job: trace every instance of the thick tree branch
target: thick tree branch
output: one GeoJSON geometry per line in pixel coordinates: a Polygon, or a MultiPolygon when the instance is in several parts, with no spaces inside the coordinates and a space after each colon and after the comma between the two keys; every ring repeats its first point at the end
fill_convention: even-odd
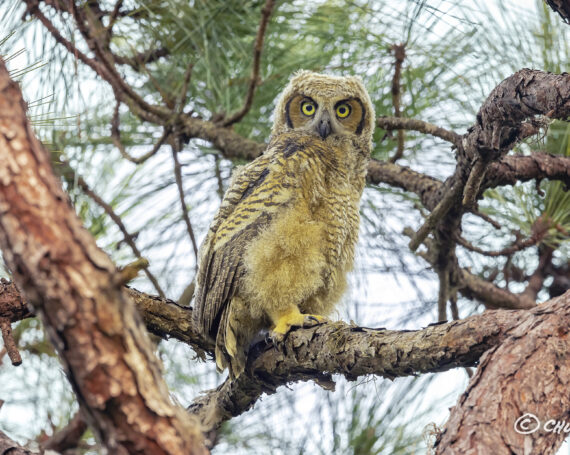
{"type": "Polygon", "coordinates": [[[134,307],[117,282],[115,270],[111,261],[96,245],[94,240],[81,225],[51,168],[49,154],[36,139],[26,116],[26,107],[17,84],[10,80],[5,64],[0,59],[0,244],[6,262],[14,274],[14,280],[42,319],[66,369],[66,373],[89,423],[99,439],[110,452],[118,454],[135,453],[161,454],[206,453],[196,427],[190,423],[182,411],[171,403],[157,360],[134,307]]]}
{"type": "MultiPolygon", "coordinates": [[[[363,375],[373,374],[391,378],[445,370],[461,366],[475,366],[482,353],[503,343],[513,329],[523,324],[531,324],[532,315],[549,313],[560,305],[558,299],[535,307],[530,313],[525,310],[513,311],[487,311],[483,314],[445,324],[439,324],[415,331],[393,331],[360,327],[342,322],[327,324],[313,328],[292,331],[284,343],[277,348],[264,342],[254,346],[250,352],[246,372],[233,383],[228,380],[215,390],[207,392],[196,400],[189,409],[200,418],[205,432],[214,431],[223,421],[249,410],[263,393],[274,393],[278,387],[292,382],[312,380],[326,388],[334,387],[330,374],[340,374],[351,380],[363,375]]],[[[164,338],[172,337],[191,345],[201,357],[213,351],[213,346],[191,331],[192,309],[180,307],[176,303],[148,295],[129,288],[128,293],[136,304],[150,331],[164,338]]],[[[570,307],[570,293],[566,293],[566,302],[570,307]]],[[[525,307],[521,301],[518,307],[525,307]]]]}
{"type": "Polygon", "coordinates": [[[483,184],[483,188],[489,188],[508,185],[514,185],[518,182],[533,180],[549,179],[562,181],[570,189],[570,157],[537,152],[527,156],[519,155],[509,155],[505,156],[499,161],[490,165],[487,171],[485,180],[483,184]]]}
{"type": "Polygon", "coordinates": [[[249,409],[263,393],[273,394],[279,386],[299,381],[313,380],[326,388],[335,387],[329,374],[341,374],[351,381],[362,375],[372,374],[390,378],[441,371],[461,366],[475,366],[482,353],[503,342],[512,329],[528,318],[525,311],[488,311],[483,314],[445,324],[434,325],[421,330],[397,332],[359,327],[340,322],[292,332],[282,346],[275,348],[259,345],[249,352],[247,371],[234,382],[227,380],[216,389],[206,392],[191,405],[190,411],[199,416],[205,431],[213,431],[224,421],[249,409]]]}
{"type": "Polygon", "coordinates": [[[570,74],[554,74],[536,70],[523,69],[502,81],[491,93],[480,109],[477,118],[477,122],[469,130],[463,138],[463,146],[459,153],[460,165],[462,160],[469,162],[479,159],[487,163],[496,161],[503,156],[517,143],[522,139],[536,133],[535,126],[526,120],[534,120],[539,114],[554,119],[564,120],[570,117],[570,74]]]}
{"type": "MultiPolygon", "coordinates": [[[[570,339],[567,334],[570,323],[570,290],[563,295],[522,314],[520,321],[503,341],[484,355],[474,377],[454,408],[437,443],[436,454],[461,453],[491,453],[499,455],[531,453],[555,454],[567,435],[564,431],[547,431],[544,425],[550,420],[567,421],[570,414],[570,396],[567,392],[567,386],[570,380],[570,339]],[[515,430],[516,420],[528,413],[536,417],[541,426],[537,431],[523,434],[515,430]]],[[[532,429],[537,422],[532,416],[525,426],[518,426],[519,430],[532,429]]]]}
{"type": "MultiPolygon", "coordinates": [[[[570,157],[536,152],[530,155],[509,155],[502,157],[499,161],[490,164],[480,190],[500,186],[513,185],[519,182],[534,180],[548,179],[561,181],[570,187],[570,157]]],[[[441,191],[443,183],[439,180],[401,165],[372,159],[368,167],[367,182],[373,184],[387,184],[414,193],[419,196],[422,203],[428,209],[433,209],[438,200],[437,196],[441,191]]]]}

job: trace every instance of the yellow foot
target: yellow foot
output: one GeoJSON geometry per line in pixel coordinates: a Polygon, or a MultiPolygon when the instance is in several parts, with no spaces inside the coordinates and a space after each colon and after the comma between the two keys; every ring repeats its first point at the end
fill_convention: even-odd
{"type": "Polygon", "coordinates": [[[296,307],[293,309],[280,315],[274,322],[274,327],[272,330],[270,335],[274,342],[279,342],[283,341],[285,337],[292,327],[303,327],[305,328],[312,327],[316,325],[328,322],[329,320],[325,317],[319,315],[309,314],[302,314],[296,307]]]}

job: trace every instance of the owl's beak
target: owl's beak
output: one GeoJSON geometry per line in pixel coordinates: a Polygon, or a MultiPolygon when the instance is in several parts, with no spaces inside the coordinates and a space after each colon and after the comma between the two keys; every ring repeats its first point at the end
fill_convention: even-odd
{"type": "Polygon", "coordinates": [[[332,133],[332,127],[331,123],[330,116],[326,110],[316,122],[315,127],[316,130],[323,140],[332,133]]]}

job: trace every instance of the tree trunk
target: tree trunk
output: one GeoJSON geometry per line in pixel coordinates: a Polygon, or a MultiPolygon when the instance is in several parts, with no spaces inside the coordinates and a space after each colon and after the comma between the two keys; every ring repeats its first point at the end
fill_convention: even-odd
{"type": "Polygon", "coordinates": [[[158,361],[152,350],[146,331],[133,305],[123,290],[111,261],[96,245],[94,240],[81,225],[51,168],[49,155],[34,135],[26,116],[26,107],[17,84],[11,80],[3,62],[0,58],[0,246],[17,285],[42,319],[65,367],[68,378],[91,426],[100,441],[113,454],[207,454],[201,442],[201,435],[186,413],[171,403],[158,361]]]}
{"type": "Polygon", "coordinates": [[[436,454],[554,454],[567,436],[570,425],[570,396],[567,391],[570,380],[570,340],[568,335],[570,324],[570,290],[563,295],[528,312],[503,342],[485,353],[476,374],[452,411],[437,444],[436,454]]]}

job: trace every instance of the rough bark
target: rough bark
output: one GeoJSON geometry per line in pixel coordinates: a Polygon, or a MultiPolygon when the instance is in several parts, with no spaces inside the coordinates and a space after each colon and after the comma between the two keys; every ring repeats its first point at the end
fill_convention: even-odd
{"type": "Polygon", "coordinates": [[[502,341],[521,316],[520,312],[490,311],[485,314],[446,324],[433,325],[421,330],[411,331],[393,331],[360,327],[340,322],[327,324],[314,328],[293,331],[281,346],[275,347],[261,343],[250,349],[246,371],[235,381],[227,380],[216,389],[206,392],[194,401],[189,410],[199,417],[204,431],[214,431],[223,421],[249,410],[263,393],[273,394],[278,387],[295,382],[312,380],[326,389],[335,389],[331,374],[343,375],[349,380],[371,374],[392,379],[421,373],[445,371],[460,366],[472,366],[476,364],[481,354],[502,341]]]}
{"type": "Polygon", "coordinates": [[[436,454],[554,454],[568,434],[563,431],[551,431],[555,424],[551,420],[568,422],[570,417],[570,396],[567,391],[570,380],[570,341],[568,334],[570,323],[570,291],[524,314],[520,321],[503,342],[483,355],[476,374],[454,408],[438,440],[436,447],[436,454]],[[531,415],[526,422],[516,420],[528,413],[536,417],[541,424],[538,430],[525,435],[515,431],[515,423],[519,430],[532,430],[536,422],[531,415]]]}
{"type": "Polygon", "coordinates": [[[505,156],[499,161],[490,165],[483,184],[483,188],[489,188],[508,185],[514,185],[518,182],[523,182],[531,180],[539,180],[543,179],[560,180],[570,189],[570,157],[537,152],[527,156],[517,155],[511,155],[505,156]]]}
{"type": "Polygon", "coordinates": [[[10,80],[5,64],[0,59],[0,246],[18,287],[43,321],[64,365],[68,378],[91,426],[102,443],[112,454],[160,454],[207,453],[200,441],[199,432],[182,411],[171,403],[159,366],[139,316],[116,278],[116,272],[111,261],[96,245],[92,237],[82,227],[50,166],[49,154],[36,139],[26,118],[26,107],[17,84],[10,80]]]}

